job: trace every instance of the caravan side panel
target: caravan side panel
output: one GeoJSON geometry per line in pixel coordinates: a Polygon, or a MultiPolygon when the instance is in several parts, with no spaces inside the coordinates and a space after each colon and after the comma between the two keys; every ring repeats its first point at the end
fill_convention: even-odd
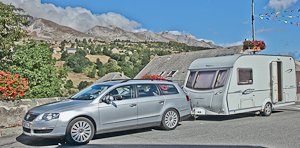
{"type": "MultiPolygon", "coordinates": [[[[229,113],[233,114],[251,111],[260,110],[264,108],[264,104],[265,100],[272,100],[271,77],[271,63],[275,61],[279,63],[280,70],[278,74],[281,78],[280,81],[281,89],[281,93],[282,99],[276,104],[292,102],[295,101],[295,97],[296,93],[294,88],[296,88],[295,83],[295,72],[294,61],[291,57],[275,56],[269,56],[253,55],[251,56],[243,56],[238,59],[234,65],[227,99],[229,113]]],[[[273,102],[275,106],[276,102],[273,102]]]]}

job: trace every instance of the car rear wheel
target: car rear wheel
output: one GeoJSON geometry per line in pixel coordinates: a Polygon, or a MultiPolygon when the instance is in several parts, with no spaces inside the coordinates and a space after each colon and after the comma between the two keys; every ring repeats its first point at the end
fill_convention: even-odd
{"type": "Polygon", "coordinates": [[[70,122],[67,128],[66,139],[70,144],[86,144],[93,138],[95,131],[93,124],[89,119],[82,117],[80,117],[75,119],[70,122]]]}
{"type": "Polygon", "coordinates": [[[164,113],[161,123],[161,128],[167,130],[171,130],[175,129],[178,124],[179,120],[179,116],[177,111],[174,109],[169,109],[164,113]]]}

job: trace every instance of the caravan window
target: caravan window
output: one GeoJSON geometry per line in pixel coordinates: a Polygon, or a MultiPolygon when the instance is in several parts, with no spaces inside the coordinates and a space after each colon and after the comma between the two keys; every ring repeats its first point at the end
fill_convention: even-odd
{"type": "Polygon", "coordinates": [[[214,79],[216,74],[216,71],[199,71],[197,75],[196,80],[194,86],[195,89],[208,89],[212,88],[213,85],[212,84],[214,83],[214,79]]]}
{"type": "Polygon", "coordinates": [[[188,78],[187,84],[185,85],[189,88],[192,88],[193,83],[195,79],[196,73],[197,72],[190,72],[190,74],[188,78]]]}
{"type": "Polygon", "coordinates": [[[242,85],[253,84],[252,71],[252,69],[250,68],[239,68],[237,69],[238,73],[238,85],[242,85]]]}
{"type": "Polygon", "coordinates": [[[225,85],[226,79],[228,74],[228,70],[215,70],[211,71],[191,71],[186,84],[186,87],[190,88],[199,89],[211,89],[221,87],[225,85]]]}
{"type": "Polygon", "coordinates": [[[225,85],[226,80],[228,72],[228,70],[220,70],[218,74],[218,76],[216,82],[215,87],[221,87],[225,85]]]}

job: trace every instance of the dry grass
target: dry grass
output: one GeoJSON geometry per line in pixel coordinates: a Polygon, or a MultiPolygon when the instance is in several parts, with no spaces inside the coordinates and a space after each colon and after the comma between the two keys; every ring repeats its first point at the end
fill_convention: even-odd
{"type": "Polygon", "coordinates": [[[75,87],[77,87],[81,81],[94,82],[99,78],[95,77],[97,78],[90,78],[85,75],[82,73],[68,73],[67,80],[72,80],[74,88],[75,87]]]}
{"type": "Polygon", "coordinates": [[[55,67],[58,69],[62,68],[64,63],[66,62],[64,61],[56,61],[55,67]]]}
{"type": "Polygon", "coordinates": [[[56,58],[57,60],[61,58],[61,54],[52,54],[52,58],[56,58]]]}
{"type": "Polygon", "coordinates": [[[89,60],[92,62],[96,62],[97,58],[99,58],[99,59],[102,63],[106,63],[110,57],[105,55],[89,55],[85,56],[90,59],[89,60]]]}
{"type": "MultiPolygon", "coordinates": [[[[95,63],[97,59],[98,57],[99,59],[102,63],[106,63],[110,57],[105,55],[86,55],[86,56],[90,61],[95,63]]],[[[57,59],[57,60],[61,58],[61,54],[52,54],[52,57],[57,59]]]]}
{"type": "MultiPolygon", "coordinates": [[[[72,80],[74,88],[75,87],[77,87],[81,81],[94,82],[98,79],[100,78],[96,75],[96,78],[91,78],[87,77],[84,73],[74,73],[70,72],[69,74],[68,72],[67,80],[72,80]]],[[[99,58],[102,63],[106,63],[110,57],[103,55],[88,55],[85,57],[89,58],[90,61],[95,62],[96,62],[97,58],[99,58]]],[[[58,69],[62,68],[65,61],[56,61],[55,67],[58,69]]],[[[52,54],[52,57],[58,59],[62,58],[61,57],[61,54],[52,54]]]]}

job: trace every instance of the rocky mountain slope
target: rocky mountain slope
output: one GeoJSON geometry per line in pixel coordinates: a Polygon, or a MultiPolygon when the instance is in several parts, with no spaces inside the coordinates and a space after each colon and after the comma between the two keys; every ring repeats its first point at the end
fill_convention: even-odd
{"type": "Polygon", "coordinates": [[[28,31],[30,36],[32,39],[43,40],[48,40],[61,41],[65,40],[69,41],[70,40],[74,41],[77,37],[78,40],[88,39],[106,41],[100,37],[93,36],[73,29],[72,28],[60,25],[48,20],[42,19],[38,19],[27,28],[27,32],[28,31]]]}
{"type": "Polygon", "coordinates": [[[88,30],[87,34],[100,37],[105,39],[111,41],[118,39],[123,40],[129,40],[133,42],[142,42],[146,41],[153,42],[167,42],[172,41],[177,42],[184,43],[190,46],[196,46],[212,48],[216,48],[219,47],[210,42],[206,42],[202,40],[198,41],[195,37],[190,34],[180,35],[175,35],[167,31],[162,32],[158,33],[155,33],[147,31],[135,33],[126,31],[120,28],[114,26],[106,27],[100,26],[96,26],[88,30]]]}
{"type": "Polygon", "coordinates": [[[190,46],[197,46],[211,48],[217,48],[219,47],[210,42],[206,42],[202,40],[200,41],[190,34],[180,35],[175,35],[167,31],[162,32],[158,33],[155,33],[148,31],[133,33],[135,32],[129,32],[117,27],[113,26],[106,27],[100,26],[96,26],[88,30],[87,33],[80,32],[69,27],[64,26],[60,25],[48,20],[42,19],[38,19],[28,27],[29,34],[33,39],[50,40],[60,41],[65,40],[70,40],[74,41],[76,39],[80,40],[87,39],[97,40],[104,41],[112,41],[117,39],[122,40],[129,40],[133,42],[142,42],[146,41],[153,42],[168,42],[170,41],[184,43],[190,46]]]}

